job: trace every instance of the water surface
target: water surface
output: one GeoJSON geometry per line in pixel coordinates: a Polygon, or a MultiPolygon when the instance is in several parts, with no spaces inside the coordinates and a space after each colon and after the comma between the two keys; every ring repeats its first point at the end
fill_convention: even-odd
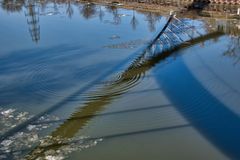
{"type": "Polygon", "coordinates": [[[240,128],[239,109],[239,94],[240,90],[239,79],[239,39],[237,25],[239,21],[211,21],[199,19],[193,20],[179,16],[182,26],[194,26],[194,30],[186,27],[187,32],[180,32],[170,25],[154,44],[149,43],[164,27],[169,17],[153,13],[122,9],[111,5],[100,6],[93,3],[66,2],[10,1],[1,1],[0,18],[0,42],[1,46],[0,57],[0,109],[1,113],[0,132],[1,138],[0,159],[92,159],[166,159],[240,159],[238,145],[240,128]],[[180,39],[174,38],[175,34],[179,35],[180,39]]]}

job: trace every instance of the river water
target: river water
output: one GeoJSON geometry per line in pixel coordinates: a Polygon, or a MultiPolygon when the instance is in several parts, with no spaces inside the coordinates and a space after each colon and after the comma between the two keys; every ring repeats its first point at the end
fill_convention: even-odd
{"type": "Polygon", "coordinates": [[[71,159],[82,159],[87,160],[102,159],[106,160],[119,159],[170,159],[240,159],[239,145],[240,141],[240,57],[239,20],[223,20],[200,17],[196,19],[192,19],[179,15],[171,21],[167,28],[165,27],[171,17],[167,14],[163,15],[155,13],[118,8],[116,5],[99,5],[87,2],[83,3],[70,1],[20,1],[2,0],[0,4],[0,109],[0,159],[46,159],[50,160],[71,159]],[[159,39],[152,41],[161,32],[159,39]]]}

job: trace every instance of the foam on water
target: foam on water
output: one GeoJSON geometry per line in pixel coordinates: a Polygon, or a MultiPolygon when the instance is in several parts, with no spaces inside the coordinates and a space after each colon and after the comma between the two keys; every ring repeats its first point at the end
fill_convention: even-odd
{"type": "MultiPolygon", "coordinates": [[[[57,160],[66,158],[71,152],[84,149],[95,146],[99,142],[103,140],[101,138],[95,139],[91,139],[90,137],[84,136],[77,137],[71,138],[64,138],[60,136],[44,136],[43,131],[48,129],[52,127],[53,123],[43,123],[45,122],[54,121],[58,121],[59,119],[58,117],[51,115],[44,115],[35,122],[37,124],[29,124],[25,130],[20,131],[16,133],[12,136],[7,138],[0,142],[0,159],[21,159],[25,157],[25,154],[27,159],[39,159],[37,160],[46,159],[50,159],[57,160]]],[[[14,108],[6,109],[0,108],[1,130],[2,134],[6,132],[9,128],[13,128],[31,117],[33,116],[26,112],[21,112],[14,108]]]]}

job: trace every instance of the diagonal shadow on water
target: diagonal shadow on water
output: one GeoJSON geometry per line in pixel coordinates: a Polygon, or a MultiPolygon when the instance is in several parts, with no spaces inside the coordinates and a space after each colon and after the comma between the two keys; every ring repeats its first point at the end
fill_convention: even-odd
{"type": "MultiPolygon", "coordinates": [[[[69,102],[69,100],[73,99],[93,87],[93,84],[96,84],[100,82],[106,78],[108,76],[113,73],[117,70],[123,66],[127,64],[138,55],[140,54],[141,56],[137,59],[142,58],[142,55],[146,54],[146,50],[150,50],[152,43],[147,43],[149,44],[146,44],[136,52],[137,53],[132,54],[123,61],[114,67],[113,67],[100,76],[93,80],[89,83],[75,92],[70,95],[62,100],[56,104],[43,111],[31,118],[27,120],[23,123],[13,128],[6,132],[0,137],[0,141],[2,141],[7,138],[20,131],[27,127],[27,125],[28,125],[37,120],[42,116],[50,113],[62,107],[69,102]]],[[[167,21],[167,22],[163,28],[161,30],[154,38],[152,41],[152,42],[156,42],[157,40],[167,27],[167,26],[170,22],[173,16],[173,14],[167,21]]],[[[125,77],[127,79],[128,79],[127,74],[129,73],[125,73],[125,77]]],[[[129,76],[131,77],[131,75],[128,75],[129,76]]],[[[131,65],[130,69],[132,67],[131,65]]]]}
{"type": "Polygon", "coordinates": [[[103,113],[99,113],[91,115],[85,115],[81,117],[74,117],[70,119],[62,119],[53,121],[49,121],[43,122],[45,121],[38,123],[39,122],[35,123],[31,123],[34,125],[43,124],[55,123],[58,123],[66,121],[76,120],[89,119],[93,117],[100,117],[104,116],[120,114],[127,113],[142,111],[151,110],[162,108],[173,106],[171,104],[167,104],[165,105],[160,105],[144,107],[134,109],[124,110],[112,112],[103,113]]]}
{"type": "MultiPolygon", "coordinates": [[[[90,94],[88,101],[84,105],[80,107],[62,124],[54,131],[49,135],[53,139],[66,139],[74,137],[91,119],[95,117],[96,113],[97,113],[105,109],[106,106],[111,103],[111,101],[115,99],[128,92],[132,88],[140,83],[142,78],[144,78],[144,74],[149,70],[162,61],[163,61],[170,56],[175,52],[183,48],[191,46],[206,40],[221,36],[223,34],[220,32],[215,32],[193,39],[189,40],[188,43],[184,43],[177,46],[169,49],[157,54],[151,54],[151,56],[145,56],[152,52],[152,48],[153,43],[147,47],[144,51],[142,55],[141,55],[122,73],[120,75],[116,80],[109,84],[102,86],[98,92],[90,94]],[[78,117],[84,117],[84,119],[79,120],[78,117]]],[[[44,153],[50,149],[55,150],[66,144],[61,145],[57,140],[48,146],[38,146],[27,155],[26,159],[35,159],[41,157],[45,155],[44,153]],[[50,147],[53,145],[55,147],[50,147]]],[[[110,138],[127,135],[132,135],[129,133],[122,133],[118,135],[107,136],[104,138],[110,138]]],[[[157,37],[153,42],[156,42],[159,37],[157,37]]],[[[163,33],[161,31],[159,36],[163,33]]],[[[157,129],[151,129],[154,130],[159,130],[157,129]]]]}
{"type": "Polygon", "coordinates": [[[231,159],[240,159],[239,145],[240,141],[239,134],[240,136],[240,119],[239,115],[230,109],[215,97],[205,88],[198,81],[192,74],[188,67],[183,63],[179,62],[169,68],[167,73],[163,72],[159,73],[156,78],[161,85],[167,96],[171,101],[171,102],[177,106],[176,108],[192,125],[197,130],[210,142],[216,147],[223,153],[231,159]],[[171,72],[174,70],[176,72],[171,72]]]}

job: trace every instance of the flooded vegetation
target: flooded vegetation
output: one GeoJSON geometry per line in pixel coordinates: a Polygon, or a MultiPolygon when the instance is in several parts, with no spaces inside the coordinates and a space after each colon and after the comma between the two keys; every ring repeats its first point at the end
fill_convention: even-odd
{"type": "Polygon", "coordinates": [[[68,1],[22,1],[2,0],[0,4],[0,48],[0,159],[24,159],[41,160],[82,159],[86,160],[103,159],[142,159],[239,159],[240,127],[240,84],[240,41],[239,37],[240,25],[239,20],[232,17],[228,18],[216,18],[212,16],[201,16],[204,8],[208,8],[209,3],[198,5],[195,1],[184,10],[170,13],[152,12],[145,10],[129,9],[129,5],[118,3],[102,4],[92,2],[68,1]]]}

